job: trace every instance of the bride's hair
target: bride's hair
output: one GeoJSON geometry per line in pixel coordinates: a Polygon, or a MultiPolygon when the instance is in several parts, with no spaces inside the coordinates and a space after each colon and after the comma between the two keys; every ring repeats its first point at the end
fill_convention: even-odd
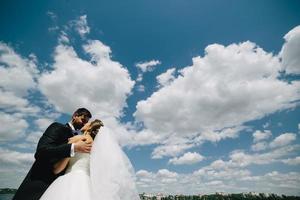
{"type": "Polygon", "coordinates": [[[94,139],[98,132],[101,127],[104,126],[103,122],[100,120],[99,119],[95,119],[95,120],[91,122],[90,127],[86,130],[89,135],[94,139]]]}

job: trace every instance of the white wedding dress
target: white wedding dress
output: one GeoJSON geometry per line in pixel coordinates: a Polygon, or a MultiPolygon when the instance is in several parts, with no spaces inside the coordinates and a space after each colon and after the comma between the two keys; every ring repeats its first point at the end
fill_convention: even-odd
{"type": "Polygon", "coordinates": [[[140,200],[136,189],[134,171],[132,166],[128,158],[107,128],[103,128],[96,137],[92,149],[91,154],[83,153],[76,153],[74,157],[71,158],[67,169],[65,175],[58,177],[49,187],[39,200],[140,200]]]}

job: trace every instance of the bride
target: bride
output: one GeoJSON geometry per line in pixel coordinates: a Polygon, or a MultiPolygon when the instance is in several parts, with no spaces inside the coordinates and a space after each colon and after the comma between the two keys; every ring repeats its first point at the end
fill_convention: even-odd
{"type": "Polygon", "coordinates": [[[81,199],[88,200],[138,200],[139,198],[135,185],[134,178],[134,172],[131,164],[128,158],[123,151],[116,140],[107,128],[103,128],[101,134],[97,134],[103,123],[97,119],[87,124],[82,128],[83,135],[73,137],[69,139],[69,143],[73,143],[84,138],[88,142],[93,142],[93,146],[90,154],[86,153],[76,153],[74,157],[64,159],[55,164],[53,171],[56,175],[57,174],[66,169],[65,175],[58,177],[49,187],[39,200],[83,200],[81,199]]]}

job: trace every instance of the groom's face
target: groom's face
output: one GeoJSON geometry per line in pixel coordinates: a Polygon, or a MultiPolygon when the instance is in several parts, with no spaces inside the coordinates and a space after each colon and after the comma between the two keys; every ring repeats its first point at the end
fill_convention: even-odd
{"type": "Polygon", "coordinates": [[[89,121],[89,117],[85,116],[86,115],[82,115],[78,116],[76,115],[72,117],[72,123],[74,127],[76,130],[80,129],[89,121]]]}

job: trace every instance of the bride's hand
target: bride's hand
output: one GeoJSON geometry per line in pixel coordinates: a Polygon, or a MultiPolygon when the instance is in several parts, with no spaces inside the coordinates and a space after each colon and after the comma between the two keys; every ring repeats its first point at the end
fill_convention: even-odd
{"type": "Polygon", "coordinates": [[[85,141],[87,144],[92,144],[93,143],[93,139],[91,137],[87,137],[86,136],[85,141]]]}

